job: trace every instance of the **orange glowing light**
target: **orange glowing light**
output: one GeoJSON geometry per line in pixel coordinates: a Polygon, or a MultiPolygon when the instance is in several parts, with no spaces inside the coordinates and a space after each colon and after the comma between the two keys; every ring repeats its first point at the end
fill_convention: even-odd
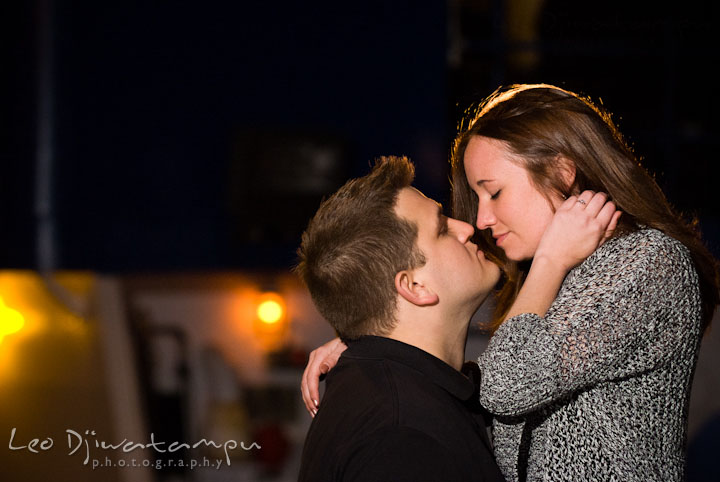
{"type": "Polygon", "coordinates": [[[0,342],[4,336],[20,331],[25,323],[24,317],[17,311],[6,306],[0,297],[0,342]]]}
{"type": "Polygon", "coordinates": [[[264,351],[271,352],[280,348],[284,343],[287,337],[288,331],[288,316],[286,303],[284,298],[279,294],[275,292],[266,292],[262,293],[258,293],[253,304],[255,309],[254,318],[252,321],[253,333],[253,337],[259,344],[264,351]]]}
{"type": "Polygon", "coordinates": [[[281,302],[276,299],[266,299],[259,304],[257,310],[257,316],[263,323],[270,324],[274,324],[280,321],[284,315],[284,308],[281,302]]]}

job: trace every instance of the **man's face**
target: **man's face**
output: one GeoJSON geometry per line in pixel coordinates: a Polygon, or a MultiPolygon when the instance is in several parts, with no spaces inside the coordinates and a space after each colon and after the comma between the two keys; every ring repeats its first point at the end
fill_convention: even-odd
{"type": "Polygon", "coordinates": [[[435,293],[439,294],[440,302],[450,306],[456,304],[465,305],[469,303],[476,304],[475,309],[484,300],[499,279],[500,271],[497,265],[486,259],[484,255],[470,239],[475,229],[469,224],[443,215],[442,208],[438,203],[426,197],[415,188],[404,188],[399,192],[395,212],[398,216],[416,224],[418,228],[417,246],[426,258],[426,264],[417,270],[423,272],[435,293]]]}

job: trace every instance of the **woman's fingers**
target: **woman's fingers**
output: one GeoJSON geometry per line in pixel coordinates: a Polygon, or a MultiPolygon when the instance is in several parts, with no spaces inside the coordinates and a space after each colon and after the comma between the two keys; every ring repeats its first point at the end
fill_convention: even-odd
{"type": "Polygon", "coordinates": [[[590,204],[594,200],[596,195],[601,193],[597,193],[587,190],[578,195],[572,195],[567,198],[564,203],[561,207],[567,210],[585,211],[590,204]]]}
{"type": "Polygon", "coordinates": [[[614,231],[617,227],[618,221],[621,215],[622,215],[622,211],[616,210],[613,214],[603,237],[600,243],[600,246],[611,237],[614,231]]]}
{"type": "Polygon", "coordinates": [[[308,363],[302,377],[301,384],[301,392],[304,403],[310,415],[314,417],[317,412],[319,404],[319,386],[320,376],[330,371],[337,363],[342,353],[347,347],[341,341],[338,337],[312,351],[309,357],[308,363]]]}
{"type": "Polygon", "coordinates": [[[596,193],[588,190],[589,191],[585,191],[578,196],[575,204],[573,207],[580,209],[586,209],[592,202],[595,197],[596,193]]]}
{"type": "Polygon", "coordinates": [[[603,228],[607,227],[616,209],[615,205],[612,201],[608,201],[608,195],[603,192],[596,192],[587,190],[576,197],[572,196],[568,201],[574,197],[574,201],[569,207],[583,212],[587,216],[593,218],[597,218],[600,223],[603,224],[603,228]]]}
{"type": "Polygon", "coordinates": [[[599,245],[602,244],[611,237],[613,232],[616,228],[621,213],[613,202],[608,200],[607,194],[602,192],[596,192],[588,190],[580,194],[575,201],[575,209],[582,210],[585,215],[589,218],[597,221],[597,228],[603,232],[599,245]]]}
{"type": "Polygon", "coordinates": [[[597,192],[592,194],[585,207],[586,214],[590,216],[597,216],[606,204],[607,200],[607,195],[601,192],[597,192]]]}
{"type": "Polygon", "coordinates": [[[584,260],[609,236],[608,229],[613,229],[617,226],[616,208],[615,204],[609,200],[606,193],[587,190],[575,196],[571,196],[557,209],[553,219],[543,235],[536,251],[536,256],[543,256],[552,260],[557,266],[561,266],[569,270],[584,260]]]}
{"type": "Polygon", "coordinates": [[[312,383],[311,380],[319,379],[320,373],[315,374],[315,366],[314,361],[317,357],[316,351],[312,351],[310,355],[307,367],[303,373],[301,384],[301,391],[303,400],[306,407],[311,416],[314,416],[317,410],[317,406],[316,403],[318,399],[317,393],[313,394],[313,390],[317,392],[318,388],[311,388],[312,383]]]}
{"type": "Polygon", "coordinates": [[[600,223],[603,229],[606,229],[609,225],[614,215],[617,211],[615,204],[611,201],[603,203],[597,213],[596,217],[600,223]]]}
{"type": "Polygon", "coordinates": [[[316,415],[319,402],[319,382],[321,374],[329,372],[329,365],[324,361],[330,350],[328,343],[311,352],[308,363],[302,377],[301,386],[301,391],[304,403],[311,416],[316,415]]]}

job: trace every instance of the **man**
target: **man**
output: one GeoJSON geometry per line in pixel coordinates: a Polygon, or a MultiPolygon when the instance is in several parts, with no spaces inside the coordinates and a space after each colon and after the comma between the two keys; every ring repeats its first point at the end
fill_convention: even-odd
{"type": "Polygon", "coordinates": [[[498,267],[487,259],[470,240],[475,229],[469,224],[444,216],[441,206],[410,186],[414,176],[414,166],[406,158],[381,158],[368,176],[350,181],[321,205],[302,237],[297,271],[306,284],[317,307],[348,347],[328,376],[323,403],[308,432],[299,477],[299,481],[430,481],[457,482],[503,480],[492,454],[474,384],[461,373],[469,320],[500,277],[498,267]]]}

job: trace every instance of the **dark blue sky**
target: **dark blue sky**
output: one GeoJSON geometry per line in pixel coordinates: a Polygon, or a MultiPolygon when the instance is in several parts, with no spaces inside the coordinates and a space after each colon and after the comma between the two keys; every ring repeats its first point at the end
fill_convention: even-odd
{"type": "MultiPolygon", "coordinates": [[[[239,143],[262,137],[265,149],[275,149],[289,138],[342,144],[335,182],[366,171],[370,159],[385,154],[408,155],[418,163],[419,181],[433,194],[446,192],[447,100],[445,81],[445,6],[443,2],[371,1],[348,6],[341,2],[109,2],[69,2],[46,2],[53,9],[44,11],[52,21],[52,63],[53,213],[57,222],[55,241],[60,266],[116,270],[244,267],[273,261],[286,265],[298,241],[299,231],[313,211],[323,192],[293,192],[297,202],[287,199],[237,198],[249,176],[258,184],[266,183],[254,164],[272,162],[260,154],[241,157],[239,143]],[[246,236],[254,227],[237,225],[272,218],[276,229],[246,236]],[[254,221],[238,215],[238,211],[257,211],[254,221]],[[304,209],[287,209],[299,203],[304,209]]],[[[25,72],[26,108],[39,100],[26,81],[35,82],[39,57],[30,48],[14,59],[25,72]]],[[[34,148],[27,142],[11,162],[23,162],[16,177],[32,190],[34,148]]],[[[42,8],[31,20],[16,29],[36,50],[42,8]]],[[[34,255],[25,247],[26,252],[4,264],[27,265],[34,255]]],[[[32,140],[37,119],[30,116],[21,133],[32,140]]],[[[15,220],[31,233],[27,211],[15,220]]],[[[273,169],[263,166],[262,175],[274,177],[273,169]]],[[[21,18],[32,12],[17,8],[21,18]]],[[[286,145],[285,157],[295,155],[286,145]]]]}
{"type": "Polygon", "coordinates": [[[547,0],[538,22],[540,62],[532,71],[515,71],[505,55],[514,47],[505,27],[503,2],[467,2],[454,18],[445,1],[290,2],[181,1],[109,2],[38,0],[5,3],[0,42],[7,60],[0,87],[3,126],[1,130],[0,223],[4,229],[1,267],[31,268],[37,265],[36,146],[43,95],[50,99],[51,195],[56,267],[114,271],[273,268],[284,269],[292,263],[301,230],[321,198],[348,177],[365,173],[372,158],[387,154],[408,155],[417,163],[419,187],[447,204],[447,159],[455,125],[465,107],[490,93],[500,83],[544,81],[601,98],[676,205],[701,215],[710,238],[717,238],[718,215],[714,184],[718,101],[707,86],[718,58],[713,24],[717,7],[695,0],[678,7],[647,8],[612,0],[591,8],[578,2],[547,0]],[[459,65],[447,62],[448,43],[460,38],[465,50],[459,65]],[[37,89],[43,64],[51,69],[47,89],[37,89]],[[43,31],[53,34],[46,45],[38,40],[43,31]],[[42,19],[50,19],[50,30],[44,29],[42,19]]]}

